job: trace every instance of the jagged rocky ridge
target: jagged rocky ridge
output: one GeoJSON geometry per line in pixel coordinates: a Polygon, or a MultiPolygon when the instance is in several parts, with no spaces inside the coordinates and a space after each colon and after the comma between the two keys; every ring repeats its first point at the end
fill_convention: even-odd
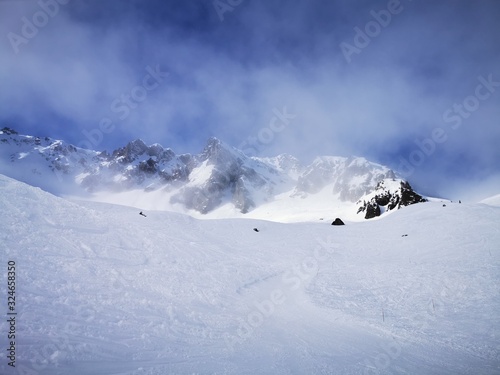
{"type": "Polygon", "coordinates": [[[206,214],[229,202],[241,213],[246,213],[263,203],[271,201],[278,195],[285,193],[297,198],[306,198],[327,189],[340,200],[359,206],[358,213],[365,214],[365,218],[375,217],[385,211],[424,201],[420,195],[414,192],[409,184],[388,168],[362,158],[325,156],[316,158],[310,165],[304,166],[294,157],[286,154],[271,158],[248,157],[240,151],[215,138],[210,139],[201,153],[196,155],[186,154],[177,155],[174,151],[157,144],[147,146],[140,138],[110,153],[81,149],[60,140],[22,135],[9,128],[5,128],[0,131],[0,172],[54,193],[95,193],[103,191],[121,192],[135,190],[144,192],[163,191],[169,194],[170,202],[206,214]],[[400,184],[398,188],[384,189],[386,181],[394,181],[400,184]]]}
{"type": "Polygon", "coordinates": [[[374,191],[356,203],[361,205],[358,210],[358,213],[365,213],[365,219],[369,219],[380,216],[383,212],[401,208],[402,207],[417,203],[426,202],[427,200],[413,190],[409,183],[405,181],[393,179],[384,179],[378,183],[374,191]]]}

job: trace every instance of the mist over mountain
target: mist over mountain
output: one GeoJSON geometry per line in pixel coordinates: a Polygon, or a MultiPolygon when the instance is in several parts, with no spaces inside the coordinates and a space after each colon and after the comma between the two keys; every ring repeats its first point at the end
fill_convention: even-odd
{"type": "Polygon", "coordinates": [[[141,139],[136,139],[110,153],[78,148],[62,140],[18,134],[14,129],[4,128],[0,131],[1,173],[58,195],[66,195],[151,209],[170,210],[214,217],[245,216],[282,220],[296,220],[318,218],[323,215],[343,215],[352,220],[377,217],[386,212],[427,200],[412,189],[409,183],[396,172],[384,166],[359,157],[319,156],[309,165],[303,165],[299,159],[287,154],[264,158],[247,156],[241,151],[213,137],[208,140],[203,150],[198,154],[179,154],[159,144],[146,145],[141,139]]]}

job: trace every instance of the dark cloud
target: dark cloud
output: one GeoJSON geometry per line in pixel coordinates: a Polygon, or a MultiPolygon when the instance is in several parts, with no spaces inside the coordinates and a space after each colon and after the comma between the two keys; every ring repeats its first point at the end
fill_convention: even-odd
{"type": "Polygon", "coordinates": [[[236,146],[257,137],[259,153],[265,155],[287,152],[306,159],[318,154],[363,155],[397,168],[438,128],[445,132],[447,140],[439,144],[416,165],[409,178],[429,192],[445,195],[452,194],[467,182],[493,181],[500,173],[498,144],[500,139],[500,87],[486,99],[481,99],[456,130],[442,118],[446,111],[474,96],[480,77],[492,76],[495,82],[500,81],[500,35],[498,25],[500,6],[496,1],[471,2],[467,1],[336,1],[316,0],[292,3],[283,1],[242,2],[220,18],[211,1],[73,1],[50,8],[51,0],[36,2],[0,2],[0,55],[2,59],[0,101],[0,121],[28,132],[65,138],[76,144],[88,140],[82,132],[93,132],[105,118],[113,121],[114,131],[102,137],[96,148],[112,149],[133,138],[141,137],[147,142],[159,142],[179,152],[198,152],[208,136],[215,135],[236,146]],[[24,21],[43,23],[43,9],[56,13],[15,51],[8,37],[10,32],[22,36],[24,21]],[[150,90],[140,89],[150,70],[157,67],[170,74],[150,90]],[[280,132],[269,133],[275,113],[284,109],[294,116],[280,132]],[[355,44],[356,28],[374,33],[361,48],[355,44]],[[358,49],[346,59],[340,43],[347,43],[358,49]],[[141,101],[128,101],[128,112],[117,111],[133,93],[141,101]],[[376,28],[376,16],[388,24],[376,28]]]}

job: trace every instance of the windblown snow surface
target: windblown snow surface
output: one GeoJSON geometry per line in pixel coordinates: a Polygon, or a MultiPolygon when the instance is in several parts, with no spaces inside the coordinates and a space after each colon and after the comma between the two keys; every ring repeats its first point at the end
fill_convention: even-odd
{"type": "Polygon", "coordinates": [[[406,207],[381,220],[352,223],[342,227],[331,226],[329,221],[288,224],[247,219],[199,220],[184,215],[158,211],[147,212],[143,218],[135,208],[100,203],[69,201],[0,175],[0,195],[1,294],[5,312],[0,324],[1,337],[0,366],[1,374],[121,374],[146,375],[181,374],[500,374],[500,208],[483,204],[424,203],[406,207]],[[7,365],[7,261],[16,261],[17,283],[16,368],[7,365]]]}

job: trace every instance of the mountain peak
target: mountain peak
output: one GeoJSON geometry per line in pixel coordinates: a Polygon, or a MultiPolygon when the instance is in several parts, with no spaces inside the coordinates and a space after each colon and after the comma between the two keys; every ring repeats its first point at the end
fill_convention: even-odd
{"type": "Polygon", "coordinates": [[[207,141],[207,142],[202,152],[203,155],[207,155],[207,157],[216,153],[222,148],[222,143],[218,138],[214,137],[210,137],[207,141]]]}
{"type": "Polygon", "coordinates": [[[0,129],[0,134],[13,135],[18,135],[19,133],[13,129],[8,127],[3,127],[5,128],[0,129]]]}
{"type": "Polygon", "coordinates": [[[221,140],[214,136],[211,136],[207,141],[207,147],[212,145],[217,146],[221,144],[222,142],[221,140]]]}
{"type": "Polygon", "coordinates": [[[136,139],[136,140],[129,142],[126,146],[113,151],[112,157],[118,160],[123,163],[131,163],[140,156],[144,154],[148,150],[148,146],[140,139],[136,139]]]}
{"type": "Polygon", "coordinates": [[[219,139],[215,137],[210,137],[208,140],[206,145],[200,156],[201,156],[201,160],[207,160],[213,164],[226,164],[231,161],[238,159],[246,158],[242,153],[219,139]]]}
{"type": "Polygon", "coordinates": [[[222,150],[223,149],[230,150],[234,149],[232,147],[219,139],[219,138],[213,136],[208,139],[203,152],[214,152],[222,150]]]}
{"type": "Polygon", "coordinates": [[[128,143],[126,147],[127,147],[132,150],[134,150],[140,152],[144,152],[148,147],[143,140],[138,138],[138,139],[132,141],[128,143]]]}

